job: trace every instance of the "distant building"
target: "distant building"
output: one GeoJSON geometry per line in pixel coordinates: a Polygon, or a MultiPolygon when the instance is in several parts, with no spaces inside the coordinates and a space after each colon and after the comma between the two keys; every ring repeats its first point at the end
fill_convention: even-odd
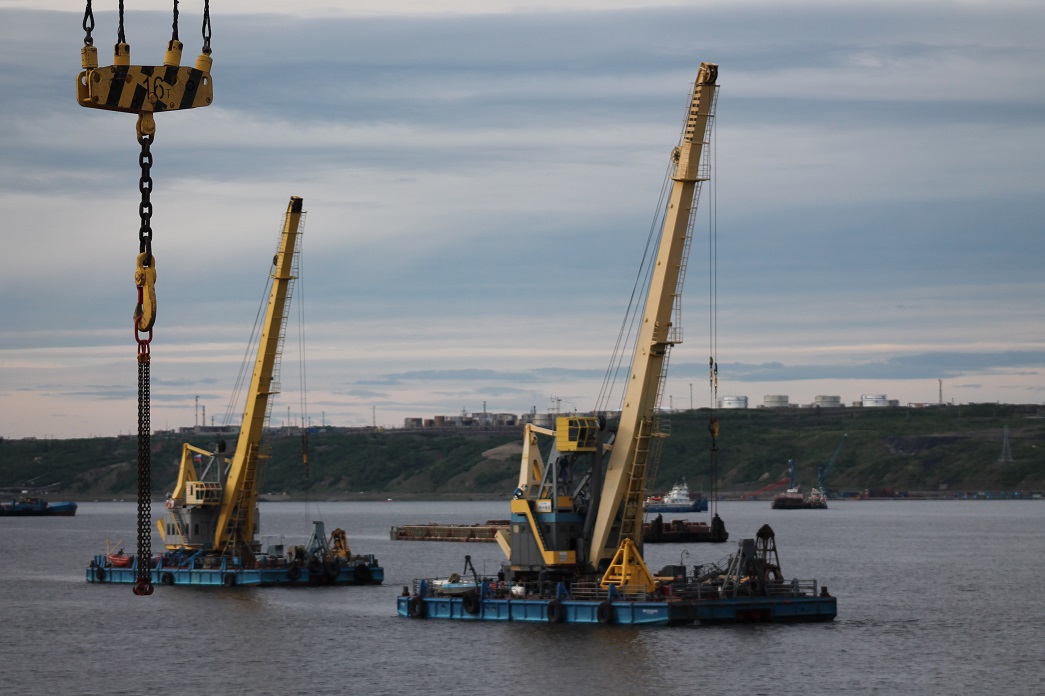
{"type": "Polygon", "coordinates": [[[789,395],[765,395],[763,404],[765,408],[789,408],[789,395]]]}
{"type": "Polygon", "coordinates": [[[723,396],[718,398],[718,407],[722,409],[748,409],[748,396],[723,396]]]}

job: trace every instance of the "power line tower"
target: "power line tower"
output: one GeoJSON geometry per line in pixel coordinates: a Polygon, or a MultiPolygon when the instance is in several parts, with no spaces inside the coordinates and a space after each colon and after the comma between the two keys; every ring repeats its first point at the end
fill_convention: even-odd
{"type": "Polygon", "coordinates": [[[1010,446],[1008,426],[1003,426],[1003,437],[1002,450],[998,462],[1003,463],[1009,463],[1013,462],[1010,446]]]}

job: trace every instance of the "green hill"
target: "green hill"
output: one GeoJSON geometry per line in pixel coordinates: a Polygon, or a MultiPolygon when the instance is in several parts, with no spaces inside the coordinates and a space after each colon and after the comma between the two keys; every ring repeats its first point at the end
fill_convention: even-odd
{"type": "MultiPolygon", "coordinates": [[[[816,484],[817,469],[830,459],[843,434],[847,439],[827,478],[828,490],[885,492],[1045,491],[1045,409],[1032,405],[976,404],[918,409],[880,408],[719,410],[714,413],[720,424],[717,458],[720,490],[732,495],[754,491],[787,475],[788,459],[796,462],[796,477],[806,490],[816,484]],[[1008,431],[1010,461],[1001,461],[1005,427],[1008,431]]],[[[265,442],[270,455],[258,486],[263,495],[313,495],[326,498],[506,498],[516,485],[522,429],[365,430],[329,428],[308,435],[309,467],[303,464],[301,435],[271,434],[265,442]]],[[[11,491],[29,487],[52,497],[85,500],[135,497],[137,458],[135,437],[64,440],[0,440],[0,487],[11,491]]],[[[672,413],[654,490],[666,489],[685,476],[692,489],[708,490],[711,459],[707,426],[710,410],[672,413]]],[[[160,432],[152,438],[152,480],[157,498],[172,489],[184,436],[160,432]]],[[[213,435],[187,439],[196,446],[213,448],[213,435]]]]}

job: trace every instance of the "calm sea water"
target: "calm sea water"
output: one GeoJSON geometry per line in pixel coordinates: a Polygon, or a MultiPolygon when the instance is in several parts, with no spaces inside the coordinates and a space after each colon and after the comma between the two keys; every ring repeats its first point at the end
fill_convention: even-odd
{"type": "Polygon", "coordinates": [[[829,510],[772,511],[768,502],[721,503],[720,512],[732,537],[726,545],[649,545],[646,554],[649,566],[721,560],[765,521],[774,527],[785,576],[818,577],[839,599],[839,617],[830,624],[641,628],[567,625],[477,624],[401,619],[395,615],[395,597],[414,577],[460,571],[467,552],[479,570],[496,571],[502,555],[496,544],[389,541],[392,524],[481,521],[507,517],[507,503],[263,503],[262,534],[308,537],[313,518],[347,530],[353,552],[376,553],[387,571],[384,586],[304,589],[218,589],[159,587],[151,598],[134,597],[129,586],[87,585],[83,570],[91,555],[122,538],[128,551],[134,547],[135,506],[130,503],[84,503],[74,518],[0,518],[0,693],[9,694],[261,694],[560,694],[894,694],[1045,694],[1045,591],[1045,501],[834,502],[829,510]]]}

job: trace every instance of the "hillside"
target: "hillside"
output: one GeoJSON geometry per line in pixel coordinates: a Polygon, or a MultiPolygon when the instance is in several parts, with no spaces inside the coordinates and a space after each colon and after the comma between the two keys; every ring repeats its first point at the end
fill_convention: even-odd
{"type": "MultiPolygon", "coordinates": [[[[980,404],[922,409],[886,408],[717,410],[720,427],[718,462],[720,490],[732,494],[750,492],[786,476],[788,459],[795,459],[798,480],[806,489],[816,484],[817,467],[827,463],[844,433],[847,440],[827,479],[832,491],[1045,491],[1045,410],[1034,406],[980,404]],[[1011,461],[999,462],[1007,426],[1011,461]]],[[[330,428],[309,435],[309,465],[306,478],[300,435],[271,435],[267,442],[270,455],[259,487],[263,495],[313,495],[328,498],[506,498],[515,487],[521,446],[521,429],[361,430],[330,428]]],[[[51,497],[84,500],[134,497],[136,488],[136,441],[131,437],[66,440],[0,440],[0,489],[40,489],[51,497]]],[[[693,489],[707,489],[710,463],[707,409],[671,414],[671,437],[666,439],[654,489],[665,489],[684,476],[693,489]]],[[[161,432],[152,438],[153,491],[158,498],[174,485],[182,438],[161,432]]],[[[213,448],[214,442],[205,437],[188,440],[194,445],[213,448]]]]}

